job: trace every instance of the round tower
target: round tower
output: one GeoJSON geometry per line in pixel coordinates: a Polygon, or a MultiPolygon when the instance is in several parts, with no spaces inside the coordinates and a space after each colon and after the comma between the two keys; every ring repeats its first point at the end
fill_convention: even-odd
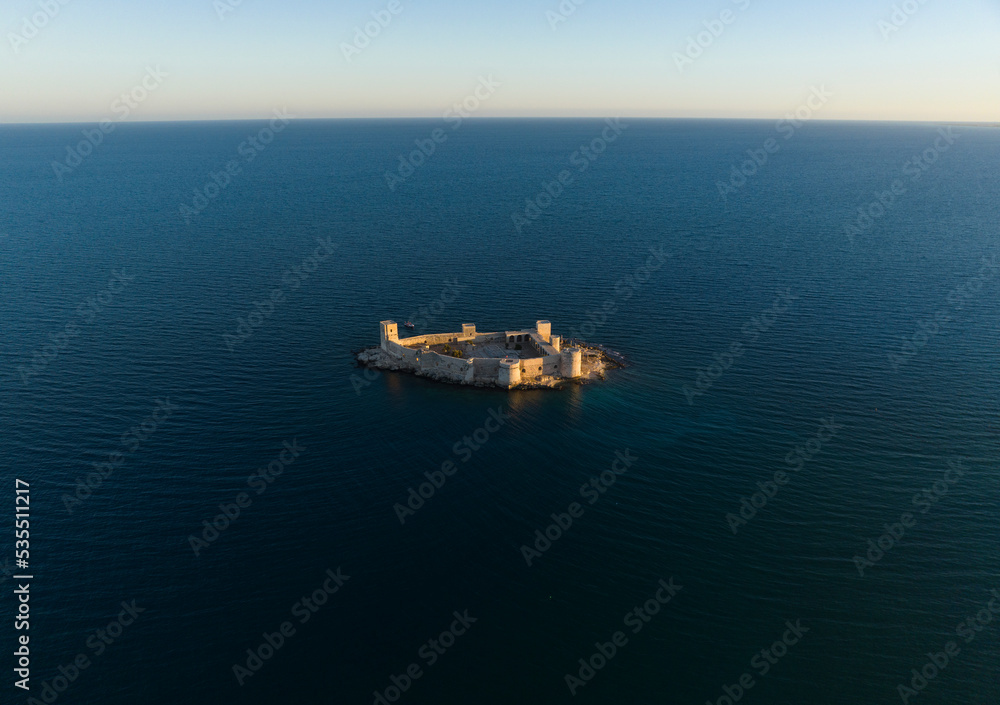
{"type": "Polygon", "coordinates": [[[498,384],[503,387],[510,388],[520,383],[521,379],[520,359],[511,358],[500,359],[498,377],[498,384]]]}
{"type": "Polygon", "coordinates": [[[561,352],[560,367],[560,373],[563,378],[576,378],[581,376],[582,372],[582,350],[579,348],[567,348],[561,352]]]}
{"type": "Polygon", "coordinates": [[[554,348],[556,352],[561,352],[561,337],[554,334],[551,338],[551,344],[553,348],[554,348]]]}

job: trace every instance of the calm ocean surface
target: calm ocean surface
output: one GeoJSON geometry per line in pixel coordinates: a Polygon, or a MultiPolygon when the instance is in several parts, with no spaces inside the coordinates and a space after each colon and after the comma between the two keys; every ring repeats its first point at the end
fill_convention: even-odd
{"type": "MultiPolygon", "coordinates": [[[[31,486],[31,696],[37,698],[82,652],[90,663],[58,694],[57,703],[376,703],[482,703],[727,704],[726,688],[747,704],[897,703],[928,660],[953,640],[958,650],[908,702],[992,705],[1000,701],[1000,616],[989,613],[991,590],[1000,589],[1000,259],[1000,129],[968,126],[808,123],[786,140],[771,121],[632,121],[592,159],[577,151],[610,132],[603,121],[478,121],[455,128],[439,121],[294,121],[259,150],[246,142],[268,123],[123,124],[60,180],[51,166],[82,140],[84,125],[0,126],[0,453],[10,506],[17,477],[31,486]],[[557,392],[468,390],[391,372],[366,380],[351,352],[378,341],[378,321],[420,319],[426,331],[531,327],[537,318],[623,352],[634,363],[601,383],[557,392]],[[401,525],[395,506],[450,459],[459,469],[401,525]],[[392,191],[384,176],[439,127],[448,138],[392,191]],[[522,551],[575,501],[584,511],[529,567],[522,551]],[[243,491],[252,503],[195,555],[191,540],[243,491]],[[256,671],[233,673],[285,621],[294,630],[256,671]],[[579,490],[626,452],[637,460],[602,494],[579,490]],[[565,169],[573,178],[517,229],[513,218],[565,169]],[[510,418],[474,451],[454,447],[483,426],[493,409],[510,418]],[[322,587],[337,570],[350,579],[313,612],[299,602],[322,587]],[[619,630],[627,640],[594,674],[580,666],[619,630]],[[299,448],[271,483],[250,476],[281,457],[284,442],[299,448]],[[731,172],[767,144],[778,146],[745,182],[731,172]],[[439,639],[458,611],[476,620],[461,635],[439,639]],[[142,612],[123,629],[108,626],[133,599],[142,612]],[[184,218],[215,173],[224,185],[184,218]],[[669,255],[638,285],[651,248],[669,255]],[[664,605],[655,602],[659,580],[682,588],[664,605]]],[[[5,699],[24,704],[29,694],[14,688],[13,580],[3,580],[5,699]]],[[[13,573],[14,535],[0,543],[13,573]]]]}

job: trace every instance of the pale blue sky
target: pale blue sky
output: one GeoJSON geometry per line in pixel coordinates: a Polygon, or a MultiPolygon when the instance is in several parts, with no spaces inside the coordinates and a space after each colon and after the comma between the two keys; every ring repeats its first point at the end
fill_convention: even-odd
{"type": "Polygon", "coordinates": [[[244,0],[221,20],[216,7],[240,0],[62,0],[9,0],[0,7],[0,93],[2,122],[94,121],[111,116],[115,98],[139,84],[148,66],[159,66],[168,77],[129,113],[129,120],[260,118],[283,106],[298,117],[441,116],[450,106],[473,92],[480,77],[492,76],[502,84],[476,111],[475,116],[684,116],[776,118],[804,103],[814,85],[834,94],[815,117],[830,119],[1000,121],[1000,0],[908,0],[917,11],[895,32],[884,38],[878,21],[890,21],[895,0],[714,0],[710,1],[584,0],[566,20],[552,27],[546,12],[559,12],[560,0],[508,0],[483,4],[464,0],[396,0],[403,10],[349,63],[340,47],[391,0],[340,2],[312,0],[244,0]],[[679,72],[674,55],[726,9],[732,20],[698,58],[679,72]],[[27,42],[14,38],[46,2],[59,11],[27,42]]]}

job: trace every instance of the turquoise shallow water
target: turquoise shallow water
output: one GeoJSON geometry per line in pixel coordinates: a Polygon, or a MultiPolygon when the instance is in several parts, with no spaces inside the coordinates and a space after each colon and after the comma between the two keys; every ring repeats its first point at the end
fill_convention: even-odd
{"type": "Polygon", "coordinates": [[[384,174],[440,125],[430,121],[293,122],[186,223],[181,211],[264,123],[125,124],[60,183],[51,167],[84,126],[0,128],[0,447],[12,498],[14,476],[32,482],[33,678],[39,690],[80,652],[93,659],[57,703],[372,702],[415,662],[419,669],[399,703],[715,703],[749,673],[742,703],[901,703],[897,689],[952,639],[961,650],[911,703],[996,703],[999,693],[1000,622],[993,620],[967,642],[960,624],[986,607],[1000,582],[998,315],[997,239],[999,131],[965,126],[925,171],[911,160],[940,143],[939,125],[809,123],[787,141],[767,122],[633,121],[583,170],[572,160],[606,128],[601,121],[481,121],[465,123],[393,191],[384,174]],[[556,334],[577,330],[626,354],[633,364],[602,383],[558,392],[468,390],[392,373],[365,380],[351,352],[378,341],[378,320],[415,318],[423,306],[428,330],[503,329],[549,319],[556,334]],[[448,459],[459,469],[401,525],[394,508],[448,459]],[[189,540],[242,492],[252,503],[196,557],[189,540]],[[771,137],[781,149],[723,201],[718,184],[771,137]],[[628,640],[573,696],[565,679],[618,631],[628,640]],[[232,670],[285,622],[295,630],[242,686],[232,670]],[[528,567],[522,550],[576,501],[583,513],[528,567]],[[124,599],[147,609],[98,655],[87,639],[119,614],[124,599]],[[519,233],[512,217],[565,170],[574,177],[519,233]],[[910,526],[860,575],[855,560],[906,512],[910,526]],[[83,501],[66,505],[81,480],[117,451],[123,459],[83,501]],[[602,492],[580,490],[626,451],[637,459],[602,492]],[[302,604],[339,567],[350,578],[314,612],[302,604]],[[670,577],[681,590],[646,620],[626,614],[647,603],[670,577]],[[652,248],[670,255],[641,287],[628,284],[652,248]],[[474,434],[497,408],[510,418],[480,446],[474,434]],[[466,630],[441,654],[427,644],[453,625],[466,630]],[[797,641],[773,663],[760,654],[786,635],[797,641]],[[880,211],[869,206],[898,180],[906,190],[880,211]],[[860,207],[876,215],[865,231],[846,237],[860,207]],[[262,308],[270,314],[236,341],[238,325],[262,308]],[[446,305],[440,295],[457,281],[462,293],[446,305]],[[286,441],[303,450],[282,462],[286,441]],[[153,417],[160,399],[177,408],[153,417]],[[454,611],[478,620],[461,628],[454,611]],[[796,638],[786,623],[809,629],[796,638]]]}

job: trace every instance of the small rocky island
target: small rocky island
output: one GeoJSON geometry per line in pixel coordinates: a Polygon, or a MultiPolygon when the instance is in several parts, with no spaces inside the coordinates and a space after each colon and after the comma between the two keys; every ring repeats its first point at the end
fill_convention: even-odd
{"type": "Polygon", "coordinates": [[[443,382],[484,387],[519,388],[556,388],[567,383],[603,379],[607,369],[623,365],[621,356],[600,346],[589,346],[578,341],[566,348],[561,337],[552,335],[550,321],[538,320],[533,329],[485,333],[477,333],[475,324],[463,324],[461,332],[422,335],[400,338],[396,321],[380,321],[381,342],[379,347],[366,349],[357,354],[358,362],[363,366],[385,370],[405,371],[443,382]]]}

